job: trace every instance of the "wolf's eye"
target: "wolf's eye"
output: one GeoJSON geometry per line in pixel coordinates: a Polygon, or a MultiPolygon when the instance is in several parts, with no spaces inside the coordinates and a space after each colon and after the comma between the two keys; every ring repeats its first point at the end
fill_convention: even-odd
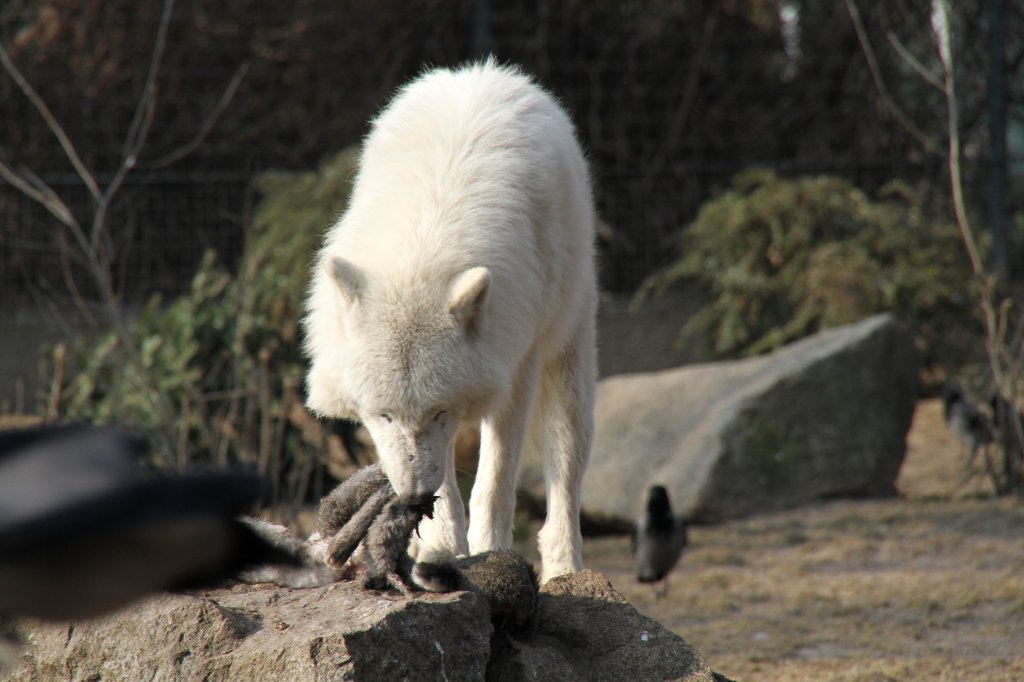
{"type": "Polygon", "coordinates": [[[436,422],[446,415],[447,415],[447,411],[443,410],[441,411],[440,411],[434,416],[433,421],[436,422]]]}
{"type": "Polygon", "coordinates": [[[392,423],[392,417],[387,413],[381,413],[377,416],[382,419],[387,423],[392,423]]]}

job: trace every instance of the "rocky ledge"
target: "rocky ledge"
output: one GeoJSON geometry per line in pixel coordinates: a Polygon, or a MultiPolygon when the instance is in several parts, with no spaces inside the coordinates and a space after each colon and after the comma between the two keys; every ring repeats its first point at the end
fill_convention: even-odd
{"type": "Polygon", "coordinates": [[[71,624],[24,623],[19,627],[25,643],[18,666],[7,672],[9,680],[341,680],[680,680],[702,682],[725,679],[713,673],[695,648],[656,622],[639,614],[601,574],[587,570],[550,581],[541,588],[531,631],[516,638],[494,629],[486,598],[471,592],[405,595],[364,591],[356,582],[342,582],[315,589],[296,590],[267,586],[241,586],[199,593],[156,596],[105,618],[71,624]]]}

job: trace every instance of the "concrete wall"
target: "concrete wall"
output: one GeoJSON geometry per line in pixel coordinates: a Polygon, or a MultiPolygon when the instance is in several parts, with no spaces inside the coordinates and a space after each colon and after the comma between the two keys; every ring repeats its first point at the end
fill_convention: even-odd
{"type": "Polygon", "coordinates": [[[647,301],[635,310],[631,310],[629,296],[603,295],[598,316],[599,352],[599,368],[601,377],[625,373],[652,371],[705,361],[708,357],[707,345],[701,338],[692,336],[682,337],[680,332],[685,323],[698,309],[700,302],[696,296],[675,296],[647,301]]]}

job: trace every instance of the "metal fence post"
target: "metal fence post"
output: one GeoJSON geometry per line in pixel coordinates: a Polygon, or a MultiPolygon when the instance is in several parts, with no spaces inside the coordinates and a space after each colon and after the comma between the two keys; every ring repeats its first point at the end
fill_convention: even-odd
{"type": "Polygon", "coordinates": [[[471,44],[472,56],[476,59],[483,59],[490,55],[493,49],[493,43],[490,28],[490,5],[489,0],[474,0],[473,5],[471,44]]]}
{"type": "Polygon", "coordinates": [[[1007,193],[1008,179],[1006,138],[1007,134],[1005,86],[1006,71],[1005,56],[1005,0],[986,0],[988,56],[989,60],[987,97],[989,145],[989,219],[993,242],[990,265],[997,276],[1003,278],[1011,276],[1008,259],[1007,214],[1007,193]]]}

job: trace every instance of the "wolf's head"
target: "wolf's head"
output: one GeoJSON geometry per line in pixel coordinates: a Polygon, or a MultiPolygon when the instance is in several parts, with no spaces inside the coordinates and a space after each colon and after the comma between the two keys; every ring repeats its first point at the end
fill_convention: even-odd
{"type": "Polygon", "coordinates": [[[503,382],[502,363],[493,361],[481,339],[487,324],[491,275],[485,267],[469,268],[439,282],[414,277],[404,283],[363,271],[340,257],[325,257],[320,284],[314,284],[314,307],[310,312],[308,349],[313,361],[308,376],[308,405],[316,412],[327,416],[357,418],[367,427],[377,447],[382,467],[399,496],[409,499],[433,495],[443,481],[454,434],[460,420],[478,418],[503,382]],[[331,292],[317,291],[318,286],[331,292]]]}

